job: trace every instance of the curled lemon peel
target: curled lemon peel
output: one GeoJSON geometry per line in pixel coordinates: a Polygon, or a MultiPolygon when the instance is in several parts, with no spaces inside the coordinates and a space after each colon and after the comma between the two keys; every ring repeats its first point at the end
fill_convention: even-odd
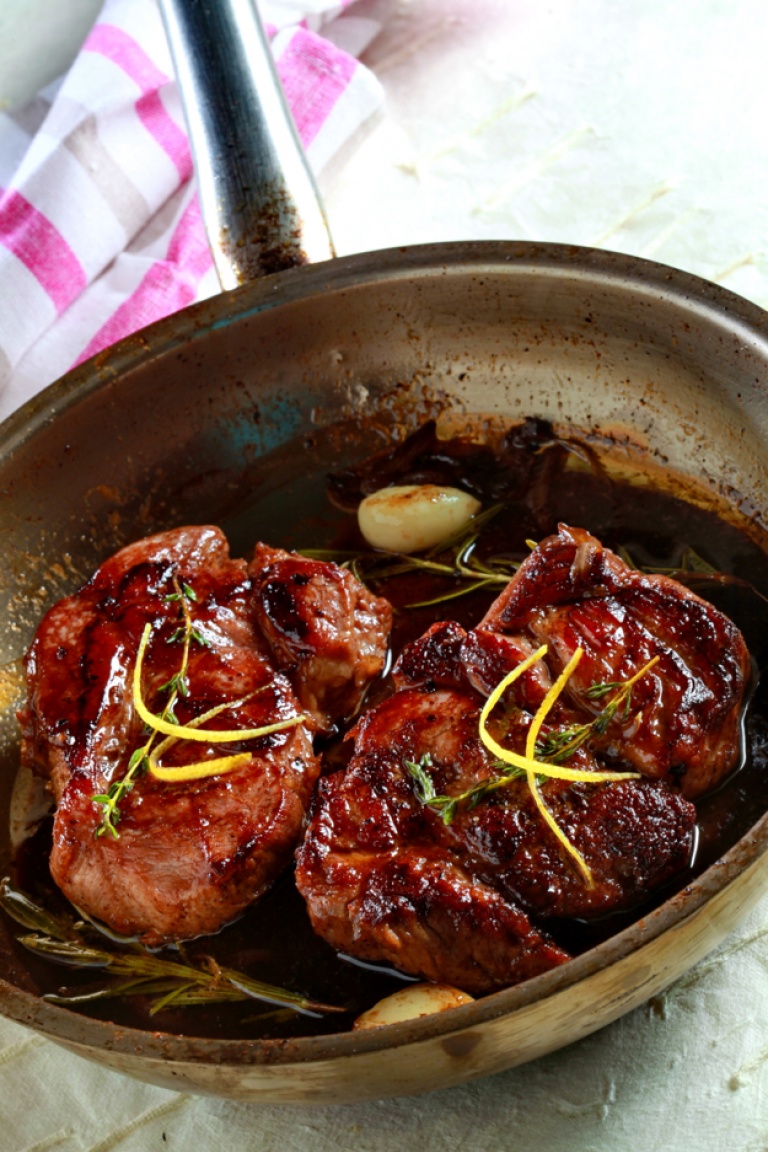
{"type": "Polygon", "coordinates": [[[532,770],[539,775],[575,782],[599,783],[638,777],[639,773],[604,771],[595,772],[569,768],[535,759],[533,753],[536,738],[544,720],[571,674],[573,658],[556,682],[549,690],[532,721],[531,730],[535,732],[533,741],[527,740],[525,756],[508,749],[497,742],[487,729],[487,720],[506,689],[526,671],[547,653],[547,646],[543,645],[508,674],[496,687],[486,701],[480,715],[479,735],[484,745],[495,757],[525,771],[532,770]]]}
{"type": "Polygon", "coordinates": [[[578,665],[583,655],[582,647],[577,647],[573,655],[553,685],[548,690],[532,721],[527,734],[525,750],[527,756],[533,759],[535,750],[536,741],[545,719],[559,697],[563,689],[578,665]]]}
{"type": "MultiPolygon", "coordinates": [[[[490,714],[508,687],[547,653],[547,645],[542,645],[539,649],[524,660],[498,684],[486,701],[480,714],[479,735],[485,747],[501,760],[525,771],[527,784],[540,815],[555,836],[575,862],[588,887],[594,887],[594,879],[590,868],[583,856],[560,827],[544,801],[540,791],[537,777],[544,776],[549,778],[590,783],[597,783],[639,778],[641,773],[633,772],[587,771],[563,768],[535,758],[536,742],[543,723],[571,677],[583,655],[583,649],[577,649],[555,682],[549,689],[533,718],[526,737],[525,755],[518,754],[500,745],[487,730],[487,722],[490,714]]],[[[625,692],[659,660],[656,656],[628,681],[622,690],[625,692]]]]}
{"type": "MultiPolygon", "coordinates": [[[[584,857],[560,827],[545,802],[541,794],[535,772],[529,768],[526,775],[528,785],[539,812],[547,825],[566,850],[573,858],[582,874],[588,887],[594,887],[594,880],[592,872],[584,857]]],[[[583,650],[578,646],[572,657],[546,695],[534,717],[527,734],[525,750],[527,757],[534,759],[536,740],[542,725],[548,713],[558,698],[583,655],[583,650]]]]}
{"type": "MultiPolygon", "coordinates": [[[[206,778],[210,776],[226,773],[244,765],[252,759],[251,753],[244,752],[205,761],[199,761],[177,766],[164,766],[159,763],[160,758],[182,738],[176,736],[167,736],[147,758],[149,773],[157,779],[167,782],[183,782],[206,778]]],[[[252,692],[236,701],[222,703],[191,719],[185,727],[197,728],[227,709],[236,707],[248,701],[257,692],[252,692]]]]}
{"type": "Polygon", "coordinates": [[[202,725],[222,712],[246,702],[255,692],[238,700],[217,705],[183,725],[172,722],[151,712],[144,702],[141,690],[143,664],[153,625],[147,623],[144,628],[133,673],[132,692],[134,706],[141,719],[155,732],[161,733],[167,736],[147,758],[150,773],[160,780],[181,782],[199,779],[231,771],[252,759],[252,753],[245,752],[180,766],[164,767],[158,763],[159,757],[181,739],[213,744],[254,739],[289,729],[306,721],[307,717],[303,714],[256,728],[221,730],[203,729],[202,725]]]}
{"type": "Polygon", "coordinates": [[[230,756],[215,758],[208,761],[199,761],[179,766],[164,766],[158,763],[156,757],[152,754],[148,757],[149,771],[152,776],[163,782],[185,782],[203,779],[216,775],[225,774],[238,768],[249,762],[252,758],[250,753],[238,753],[230,756]]]}

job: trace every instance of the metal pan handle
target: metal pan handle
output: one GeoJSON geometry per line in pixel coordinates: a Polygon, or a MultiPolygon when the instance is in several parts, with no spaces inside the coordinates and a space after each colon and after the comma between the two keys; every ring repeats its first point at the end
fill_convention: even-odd
{"type": "Polygon", "coordinates": [[[181,92],[197,176],[203,218],[222,288],[227,289],[288,267],[332,258],[334,251],[322,205],[280,85],[273,59],[254,0],[159,0],[181,92]]]}

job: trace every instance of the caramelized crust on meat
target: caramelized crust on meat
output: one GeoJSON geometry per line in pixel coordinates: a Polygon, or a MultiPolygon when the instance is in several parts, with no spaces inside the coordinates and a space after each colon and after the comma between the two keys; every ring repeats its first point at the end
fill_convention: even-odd
{"type": "MultiPolygon", "coordinates": [[[[81,591],[55,605],[42,621],[27,657],[28,704],[21,716],[25,763],[49,777],[56,805],[51,871],[57,884],[77,907],[122,933],[138,935],[150,945],[215,932],[260,896],[291,860],[320,767],[312,747],[313,719],[265,737],[228,743],[178,742],[162,757],[165,765],[183,764],[246,750],[251,760],[231,772],[195,781],[166,783],[144,774],[120,803],[119,838],[97,834],[102,809],[92,799],[125,775],[132,752],[148,739],[132,701],[132,678],[144,625],[153,624],[143,670],[142,695],[151,712],[160,713],[168,699],[167,683],[181,667],[178,586],[188,585],[196,595],[191,608],[197,639],[191,644],[188,673],[189,694],[179,696],[174,714],[181,725],[227,701],[233,705],[206,722],[205,727],[230,730],[259,727],[304,714],[289,675],[276,669],[273,655],[258,626],[258,596],[245,562],[231,559],[219,529],[205,527],[174,530],[128,546],[107,561],[81,591]]],[[[308,564],[314,598],[337,585],[335,566],[290,559],[294,574],[308,564]]],[[[332,602],[340,632],[354,631],[356,605],[332,602]]],[[[355,689],[360,693],[384,660],[370,660],[355,689]]],[[[385,652],[387,638],[382,626],[366,643],[385,652]]],[[[331,634],[335,620],[330,612],[324,624],[331,634]]],[[[339,719],[330,701],[328,717],[339,719]]]]}
{"type": "Polygon", "coordinates": [[[392,621],[392,610],[388,601],[374,596],[345,569],[258,544],[249,570],[253,584],[255,614],[258,625],[269,646],[276,666],[290,676],[303,709],[312,715],[319,729],[330,731],[337,721],[354,716],[371,681],[382,672],[387,654],[387,644],[392,621]]]}
{"type": "Polygon", "coordinates": [[[671,580],[635,573],[584,531],[563,527],[535,550],[477,628],[467,633],[454,622],[437,624],[404,651],[393,671],[397,692],[364,716],[353,731],[354,751],[347,769],[321,781],[298,859],[297,881],[317,932],[339,949],[368,960],[386,960],[405,971],[479,992],[520,981],[568,958],[541,928],[563,917],[595,917],[632,906],[680,872],[689,860],[697,814],[689,798],[716,784],[739,761],[738,722],[750,661],[740,632],[716,609],[671,580]],[[568,766],[588,773],[608,768],[642,775],[610,782],[539,781],[540,793],[555,822],[589,867],[591,884],[540,815],[526,778],[513,779],[475,804],[460,804],[452,822],[421,800],[407,767],[409,761],[429,771],[437,794],[457,797],[500,772],[479,737],[480,710],[493,687],[544,641],[549,652],[512,685],[491,721],[496,740],[521,753],[533,715],[578,645],[585,653],[567,688],[547,717],[540,738],[593,721],[611,695],[595,700],[586,695],[592,684],[624,683],[656,655],[660,661],[635,684],[629,709],[618,708],[602,734],[592,733],[567,760],[568,766]]]}
{"type": "Polygon", "coordinates": [[[523,647],[549,644],[554,668],[561,669],[579,645],[585,654],[568,685],[568,695],[578,711],[595,715],[603,705],[584,695],[593,684],[625,681],[655,656],[659,661],[634,687],[632,717],[623,726],[617,720],[607,732],[602,750],[650,777],[675,781],[690,800],[714,788],[733,768],[738,760],[740,714],[750,670],[749,652],[737,627],[712,605],[668,577],[644,574],[631,568],[586,531],[561,525],[558,534],[543,541],[527,560],[481,622],[478,631],[499,634],[523,647]]]}
{"type": "MultiPolygon", "coordinates": [[[[297,881],[316,931],[338,949],[368,960],[386,960],[406,971],[477,992],[515,983],[563,962],[567,958],[530,917],[591,916],[630,906],[686,866],[696,817],[693,806],[664,784],[644,780],[592,785],[547,781],[541,789],[550,810],[591,868],[595,883],[590,887],[542,821],[524,780],[516,780],[471,810],[461,808],[450,826],[417,799],[406,765],[428,755],[437,794],[456,795],[495,774],[495,765],[477,736],[482,699],[470,690],[403,688],[364,717],[355,730],[355,751],[348,768],[320,781],[307,834],[298,855],[297,881]],[[481,920],[487,936],[478,935],[481,920]]],[[[571,765],[588,771],[600,766],[583,751],[571,765]]]]}
{"type": "Polygon", "coordinates": [[[428,979],[447,982],[475,992],[525,979],[565,961],[569,956],[538,931],[520,905],[477,875],[467,854],[456,850],[456,835],[418,802],[404,764],[429,752],[437,763],[464,764],[468,776],[481,771],[487,757],[477,738],[478,703],[456,692],[407,690],[397,693],[364,716],[355,729],[355,753],[348,768],[320,781],[307,836],[298,854],[297,881],[316,931],[339,950],[364,959],[384,961],[428,979]]]}

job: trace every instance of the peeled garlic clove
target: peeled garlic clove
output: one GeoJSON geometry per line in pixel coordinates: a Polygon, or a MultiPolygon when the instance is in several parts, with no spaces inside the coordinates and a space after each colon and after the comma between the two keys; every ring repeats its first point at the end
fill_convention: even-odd
{"type": "Polygon", "coordinates": [[[353,1026],[354,1030],[379,1027],[440,1012],[473,1001],[473,997],[452,986],[435,984],[413,984],[383,999],[356,1019],[353,1026]]]}
{"type": "Polygon", "coordinates": [[[358,510],[358,523],[363,536],[372,547],[386,551],[406,554],[428,549],[448,540],[465,527],[481,508],[480,502],[467,493],[455,488],[428,484],[395,486],[379,490],[363,499],[358,510]]]}

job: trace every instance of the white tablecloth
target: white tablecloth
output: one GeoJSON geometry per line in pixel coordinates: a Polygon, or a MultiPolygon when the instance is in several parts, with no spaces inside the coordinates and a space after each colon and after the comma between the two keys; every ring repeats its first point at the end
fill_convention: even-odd
{"type": "MultiPolygon", "coordinates": [[[[383,25],[363,59],[384,86],[387,105],[322,173],[321,186],[340,253],[421,241],[468,238],[527,238],[603,246],[645,256],[706,276],[763,305],[768,304],[768,133],[764,125],[768,101],[768,9],[758,0],[359,0],[356,13],[383,25]]],[[[768,898],[730,941],[664,995],[570,1049],[471,1085],[418,1098],[319,1108],[253,1105],[182,1095],[140,1084],[76,1058],[15,1024],[0,1020],[1,1151],[91,1152],[196,1149],[368,1152],[418,1145],[426,1151],[486,1152],[511,1148],[543,1152],[762,1151],[768,1139],[768,898]]],[[[98,11],[99,3],[0,2],[0,98],[22,99],[67,64],[98,11]]]]}

